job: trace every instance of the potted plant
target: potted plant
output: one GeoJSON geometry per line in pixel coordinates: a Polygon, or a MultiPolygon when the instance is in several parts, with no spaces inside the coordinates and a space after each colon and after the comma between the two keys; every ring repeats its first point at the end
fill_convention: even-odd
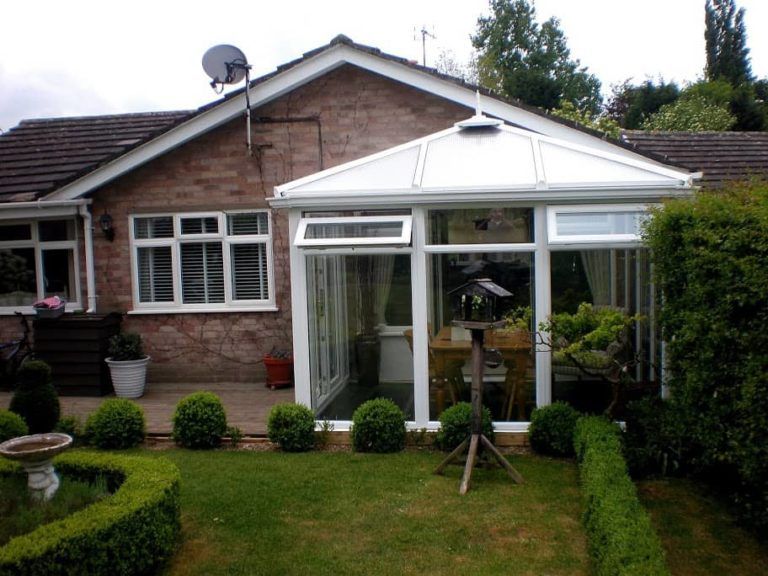
{"type": "Polygon", "coordinates": [[[136,333],[119,333],[110,338],[108,351],[110,355],[105,361],[109,367],[112,381],[116,396],[122,398],[140,398],[145,391],[147,366],[150,361],[150,357],[144,354],[140,335],[136,333]]]}
{"type": "Polygon", "coordinates": [[[266,386],[274,389],[293,385],[293,359],[291,350],[273,347],[271,351],[264,357],[263,362],[267,373],[266,386]]]}

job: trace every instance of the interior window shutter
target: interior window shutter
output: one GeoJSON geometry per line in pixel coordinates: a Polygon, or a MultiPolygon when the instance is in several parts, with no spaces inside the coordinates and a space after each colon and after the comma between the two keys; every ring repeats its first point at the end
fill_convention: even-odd
{"type": "Polygon", "coordinates": [[[182,298],[183,302],[188,304],[207,303],[224,303],[224,278],[222,252],[222,246],[220,242],[209,242],[207,243],[187,243],[181,244],[181,264],[182,298]]]}
{"type": "Polygon", "coordinates": [[[256,244],[232,244],[231,249],[233,300],[267,300],[269,289],[268,282],[266,245],[262,243],[256,244]]]}
{"type": "Polygon", "coordinates": [[[173,301],[173,277],[171,247],[144,247],[138,248],[138,268],[139,302],[166,302],[173,301]]]}

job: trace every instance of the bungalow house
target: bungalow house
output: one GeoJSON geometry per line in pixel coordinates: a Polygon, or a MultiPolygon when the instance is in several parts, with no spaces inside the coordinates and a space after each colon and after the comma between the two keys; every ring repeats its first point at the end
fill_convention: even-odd
{"type": "MultiPolygon", "coordinates": [[[[450,291],[472,277],[487,276],[514,294],[506,306],[533,326],[554,311],[573,310],[581,301],[643,313],[651,319],[634,331],[632,344],[646,359],[637,369],[638,380],[655,382],[662,348],[653,328],[653,295],[647,254],[640,244],[639,225],[649,205],[693,192],[693,173],[659,156],[487,93],[453,78],[341,37],[250,83],[252,155],[245,149],[244,88],[194,111],[24,121],[0,138],[0,337],[18,333],[13,312],[32,313],[31,302],[56,293],[67,300],[67,311],[125,313],[124,329],[140,332],[151,357],[150,380],[155,386],[169,381],[264,381],[262,357],[274,347],[294,349],[296,398],[343,430],[356,406],[372,396],[390,396],[404,409],[413,428],[432,427],[443,409],[466,396],[468,344],[463,333],[451,329],[450,291]]],[[[490,336],[500,361],[488,373],[487,400],[500,431],[524,431],[532,408],[560,398],[578,402],[585,387],[582,376],[556,364],[548,351],[509,331],[490,336]]]]}

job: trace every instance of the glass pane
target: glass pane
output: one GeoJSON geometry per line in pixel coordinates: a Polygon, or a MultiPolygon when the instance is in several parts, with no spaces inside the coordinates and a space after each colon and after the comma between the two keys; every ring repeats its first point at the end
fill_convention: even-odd
{"type": "Polygon", "coordinates": [[[74,221],[70,220],[57,220],[55,221],[41,221],[38,223],[39,229],[40,241],[44,242],[53,241],[58,241],[71,240],[75,238],[75,232],[74,221]]]}
{"type": "Polygon", "coordinates": [[[330,223],[317,223],[309,222],[306,229],[305,239],[341,238],[346,239],[391,238],[398,238],[402,236],[403,228],[403,221],[394,221],[396,222],[330,223]]]}
{"type": "Polygon", "coordinates": [[[33,248],[0,249],[0,306],[30,306],[38,299],[36,286],[35,257],[33,248]]]}
{"type": "Polygon", "coordinates": [[[138,249],[138,266],[139,301],[144,303],[161,302],[170,302],[174,301],[173,286],[172,255],[171,247],[142,247],[138,249]]]}
{"type": "Polygon", "coordinates": [[[533,208],[523,208],[493,207],[490,208],[474,209],[430,210],[428,218],[428,232],[429,244],[435,245],[456,244],[489,244],[512,243],[533,243],[533,208]]]}
{"type": "Polygon", "coordinates": [[[72,249],[62,249],[60,250],[46,250],[42,251],[44,287],[45,296],[47,297],[56,295],[68,302],[76,301],[77,297],[75,289],[75,277],[74,254],[72,249]]]}
{"type": "Polygon", "coordinates": [[[313,407],[319,419],[349,420],[357,407],[368,399],[383,397],[392,399],[405,413],[409,421],[414,419],[413,362],[402,326],[390,330],[386,323],[387,308],[399,307],[398,320],[406,322],[405,327],[412,324],[410,305],[410,255],[333,255],[307,257],[309,315],[310,369],[313,407]]]}
{"type": "Polygon", "coordinates": [[[134,231],[136,239],[173,238],[174,234],[173,218],[170,216],[163,216],[161,217],[138,217],[134,219],[134,231]]]}
{"type": "Polygon", "coordinates": [[[452,327],[453,304],[450,292],[466,283],[469,278],[485,277],[511,292],[512,296],[501,303],[501,316],[511,316],[517,321],[506,328],[487,331],[485,335],[486,362],[484,368],[483,403],[490,409],[495,421],[527,421],[536,402],[535,385],[535,358],[532,352],[531,331],[533,327],[532,312],[534,308],[534,278],[533,253],[456,254],[431,254],[429,287],[430,327],[429,335],[430,419],[437,420],[444,409],[458,402],[471,400],[471,333],[461,328],[452,327]]]}
{"type": "Polygon", "coordinates": [[[218,233],[218,217],[207,217],[181,218],[181,234],[185,235],[202,234],[214,234],[218,233]]]}
{"type": "Polygon", "coordinates": [[[635,235],[639,236],[641,223],[646,213],[638,212],[565,212],[556,214],[557,236],[624,235],[635,235]]]}
{"type": "Polygon", "coordinates": [[[0,226],[0,242],[7,241],[31,240],[31,226],[28,224],[12,224],[8,225],[4,225],[0,226]]]}
{"type": "Polygon", "coordinates": [[[182,296],[183,302],[187,304],[202,303],[224,303],[224,279],[222,249],[221,243],[180,244],[181,256],[182,296]]]}
{"type": "Polygon", "coordinates": [[[228,235],[269,235],[268,216],[266,212],[257,212],[255,213],[248,213],[232,214],[227,216],[227,223],[228,227],[227,232],[228,235]]]}
{"type": "Polygon", "coordinates": [[[232,276],[233,300],[266,300],[269,296],[268,288],[267,259],[266,244],[232,244],[230,248],[232,276]]]}
{"type": "Polygon", "coordinates": [[[579,362],[579,367],[563,353],[553,353],[553,374],[552,391],[553,401],[567,401],[583,412],[602,413],[611,403],[617,390],[615,385],[620,382],[618,368],[624,364],[630,367],[629,375],[634,382],[630,390],[624,390],[618,398],[617,415],[621,414],[624,402],[643,391],[653,390],[658,394],[661,346],[654,320],[654,292],[650,280],[650,258],[646,249],[607,249],[595,250],[551,252],[552,313],[575,313],[582,302],[591,303],[596,309],[606,308],[617,309],[630,315],[641,314],[642,320],[636,323],[621,346],[589,351],[579,362]]]}

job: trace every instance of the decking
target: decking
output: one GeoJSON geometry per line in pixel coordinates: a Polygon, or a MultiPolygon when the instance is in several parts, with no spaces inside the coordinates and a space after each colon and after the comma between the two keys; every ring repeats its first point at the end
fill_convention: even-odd
{"type": "MultiPolygon", "coordinates": [[[[190,383],[173,383],[153,384],[149,383],[144,396],[136,401],[143,409],[146,417],[148,434],[168,435],[172,429],[171,419],[176,405],[180,399],[196,391],[204,390],[213,392],[221,398],[225,408],[229,425],[238,427],[246,435],[266,435],[267,416],[272,406],[281,402],[292,402],[294,398],[294,388],[271,390],[262,383],[220,383],[212,384],[190,383]]],[[[60,396],[62,415],[76,415],[83,421],[106,399],[115,396],[110,395],[101,397],[60,396]]],[[[11,392],[0,392],[0,408],[7,408],[11,398],[11,392]]]]}

